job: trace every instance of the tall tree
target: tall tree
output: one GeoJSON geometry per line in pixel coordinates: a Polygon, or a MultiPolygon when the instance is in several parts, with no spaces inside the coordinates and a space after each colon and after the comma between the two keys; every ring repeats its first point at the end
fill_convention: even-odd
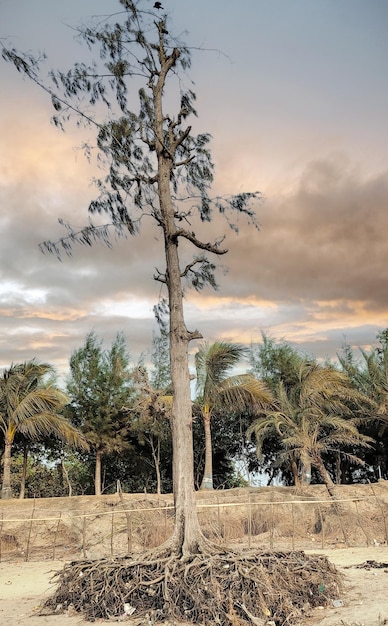
{"type": "MultiPolygon", "coordinates": [[[[166,285],[168,297],[171,377],[173,389],[172,426],[173,452],[173,485],[175,508],[175,527],[169,548],[176,554],[191,554],[206,549],[206,542],[199,525],[194,498],[192,420],[188,348],[191,341],[202,337],[198,330],[189,331],[184,321],[182,280],[187,278],[198,291],[208,284],[215,286],[214,263],[208,259],[207,253],[219,256],[228,252],[222,245],[224,235],[212,242],[206,232],[202,240],[196,233],[196,225],[207,226],[215,211],[226,217],[232,230],[238,230],[233,216],[245,216],[250,224],[255,224],[255,214],[250,202],[258,197],[258,193],[241,193],[234,197],[212,199],[210,189],[213,178],[213,165],[208,145],[210,137],[208,133],[194,134],[187,118],[195,115],[195,93],[187,87],[186,76],[179,77],[181,69],[185,74],[191,65],[190,49],[173,35],[172,26],[160,3],[155,3],[154,10],[139,0],[120,0],[121,10],[110,17],[99,17],[94,26],[79,29],[79,35],[92,50],[100,49],[91,68],[80,62],[67,72],[52,72],[53,87],[48,87],[40,78],[38,62],[29,55],[22,55],[14,50],[4,49],[3,56],[34,81],[50,93],[55,110],[54,122],[60,126],[74,113],[87,124],[94,124],[97,129],[97,144],[102,161],[108,165],[106,177],[98,181],[99,197],[88,206],[91,213],[106,213],[111,218],[109,223],[118,234],[136,234],[141,227],[145,216],[151,217],[159,230],[164,244],[165,269],[156,271],[155,279],[166,285]],[[109,117],[96,121],[101,110],[101,103],[108,105],[109,117]],[[138,105],[131,106],[133,91],[138,85],[138,105]],[[189,246],[196,250],[193,258],[184,260],[189,246]],[[94,118],[90,112],[90,106],[97,105],[94,118]],[[87,107],[81,111],[82,103],[87,100],[87,107]]],[[[90,245],[98,238],[108,242],[109,225],[97,226],[90,224],[79,232],[67,225],[68,233],[59,243],[46,242],[45,249],[59,255],[63,250],[68,253],[74,240],[90,245]]]]}
{"type": "Polygon", "coordinates": [[[365,393],[371,402],[372,416],[382,421],[383,427],[388,423],[388,346],[387,331],[378,334],[379,345],[370,352],[360,348],[361,360],[356,362],[353,352],[349,346],[345,344],[343,347],[343,353],[339,357],[340,363],[343,369],[358,390],[365,393]]]}
{"type": "Polygon", "coordinates": [[[4,440],[3,467],[3,475],[1,497],[5,499],[12,497],[11,480],[11,458],[12,446],[16,434],[20,433],[24,438],[38,441],[48,435],[54,436],[72,445],[87,447],[82,434],[63,417],[62,411],[68,400],[66,394],[54,385],[45,383],[45,377],[53,373],[53,369],[48,363],[42,363],[32,360],[20,364],[16,364],[5,370],[0,380],[0,427],[4,440]]]}
{"type": "Polygon", "coordinates": [[[131,391],[131,373],[129,369],[129,356],[127,352],[123,335],[118,333],[109,350],[103,350],[101,341],[93,331],[87,334],[83,346],[72,353],[70,360],[70,374],[67,381],[67,390],[70,397],[69,409],[72,415],[73,422],[80,428],[94,453],[95,457],[95,494],[100,495],[102,491],[102,462],[104,454],[114,451],[119,452],[126,448],[128,444],[127,438],[128,430],[127,417],[123,408],[128,402],[131,391]]]}
{"type": "Polygon", "coordinates": [[[372,439],[359,432],[348,402],[356,404],[359,395],[351,386],[347,376],[332,367],[303,362],[295,373],[299,382],[288,388],[281,380],[275,390],[275,401],[273,406],[264,408],[261,415],[250,426],[247,433],[248,438],[255,434],[258,454],[260,456],[263,443],[268,436],[275,436],[280,440],[283,450],[283,458],[289,459],[290,455],[300,463],[299,471],[303,482],[309,483],[311,478],[311,466],[315,467],[331,496],[336,496],[334,483],[324,463],[323,457],[325,453],[339,453],[354,463],[362,463],[361,459],[355,454],[345,451],[348,446],[367,447],[372,443],[372,439]]]}
{"type": "Polygon", "coordinates": [[[204,473],[200,489],[213,489],[213,458],[211,424],[213,414],[223,410],[246,411],[250,410],[254,413],[259,407],[271,401],[272,397],[268,388],[251,374],[243,374],[231,375],[232,370],[240,362],[245,350],[241,345],[227,342],[216,342],[209,344],[205,342],[200,347],[195,356],[196,372],[196,385],[197,395],[194,403],[201,406],[201,411],[205,434],[205,464],[204,473]]]}

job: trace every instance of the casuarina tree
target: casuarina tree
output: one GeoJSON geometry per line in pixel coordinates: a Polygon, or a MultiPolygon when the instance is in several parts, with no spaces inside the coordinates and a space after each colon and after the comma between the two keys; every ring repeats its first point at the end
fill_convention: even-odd
{"type": "MultiPolygon", "coordinates": [[[[194,134],[189,118],[196,115],[195,94],[190,86],[186,88],[191,59],[190,49],[174,36],[172,25],[160,2],[154,5],[146,0],[120,0],[117,11],[110,16],[99,16],[91,26],[79,28],[79,35],[92,51],[95,60],[90,67],[78,62],[68,71],[52,72],[50,86],[41,79],[40,63],[29,55],[24,56],[13,49],[3,49],[3,56],[50,94],[55,111],[54,122],[61,127],[75,114],[77,122],[95,125],[100,164],[106,164],[105,176],[97,181],[98,195],[89,207],[89,214],[107,215],[108,223],[95,225],[92,221],[80,231],[67,224],[65,236],[60,241],[44,243],[43,249],[58,255],[70,252],[75,241],[89,245],[100,239],[110,244],[110,233],[136,235],[142,228],[147,217],[151,218],[160,232],[164,265],[155,271],[155,279],[166,287],[169,310],[169,332],[172,393],[171,427],[173,444],[173,483],[175,514],[174,530],[170,540],[146,559],[134,559],[126,565],[126,574],[98,587],[106,590],[108,598],[97,601],[94,591],[88,604],[86,588],[66,596],[69,601],[92,618],[123,614],[123,607],[135,605],[138,615],[156,609],[161,620],[172,616],[195,622],[225,623],[232,618],[250,624],[247,615],[258,612],[257,586],[246,578],[261,578],[260,568],[243,567],[244,575],[226,557],[208,561],[221,551],[210,544],[201,531],[196,508],[193,481],[192,411],[188,354],[190,342],[201,337],[201,332],[186,328],[183,307],[184,280],[198,290],[208,285],[215,287],[215,258],[228,252],[223,246],[224,234],[215,239],[209,225],[214,215],[220,213],[234,232],[243,216],[255,227],[254,201],[260,196],[256,193],[241,193],[232,197],[212,197],[213,167],[207,133],[194,134]],[[225,617],[228,612],[238,614],[239,618],[225,617]],[[108,113],[103,117],[104,104],[108,113]]],[[[83,569],[82,581],[95,581],[83,569]]],[[[102,576],[110,576],[111,567],[105,568],[102,576]]],[[[74,571],[77,588],[82,578],[74,571]]],[[[59,604],[55,597],[51,605],[59,604]]]]}
{"type": "Polygon", "coordinates": [[[70,400],[67,410],[73,422],[83,433],[90,447],[90,452],[94,458],[95,471],[94,475],[95,495],[102,495],[102,464],[105,455],[112,452],[119,453],[129,449],[128,436],[129,428],[128,419],[123,409],[124,405],[128,403],[132,392],[131,387],[131,374],[128,354],[124,337],[121,333],[117,334],[109,350],[103,350],[101,341],[94,332],[89,332],[86,337],[83,346],[73,352],[70,359],[70,373],[67,380],[67,390],[70,400]]]}
{"type": "Polygon", "coordinates": [[[138,234],[147,216],[152,218],[161,232],[164,245],[165,269],[156,270],[155,279],[165,285],[169,304],[171,377],[173,389],[172,427],[173,449],[173,484],[176,520],[174,536],[172,542],[174,551],[185,554],[199,551],[204,541],[197,519],[193,486],[192,416],[188,359],[189,342],[202,336],[198,330],[187,330],[184,318],[182,280],[187,279],[198,291],[208,284],[215,287],[214,264],[207,254],[218,256],[228,252],[222,245],[223,237],[213,241],[199,238],[194,229],[196,223],[209,224],[215,211],[224,214],[233,230],[237,228],[233,217],[244,215],[255,224],[255,215],[250,203],[258,194],[244,193],[231,197],[213,198],[210,193],[213,176],[213,165],[209,148],[209,133],[194,134],[188,120],[195,115],[195,92],[185,88],[186,79],[180,80],[179,71],[187,72],[192,61],[189,47],[173,36],[167,15],[149,9],[147,2],[120,0],[120,6],[114,15],[97,19],[94,26],[79,28],[79,35],[95,54],[92,66],[77,62],[69,71],[52,71],[50,87],[43,83],[38,62],[13,50],[3,50],[3,56],[13,62],[18,69],[49,91],[55,111],[54,123],[61,127],[75,115],[78,122],[95,125],[100,161],[106,164],[106,176],[97,181],[98,196],[89,206],[89,214],[107,214],[109,223],[96,225],[90,223],[79,231],[67,223],[65,236],[58,242],[44,242],[43,249],[58,255],[69,253],[75,241],[91,245],[98,238],[109,244],[109,233],[112,229],[117,235],[138,234]],[[187,247],[182,242],[193,247],[195,256],[183,262],[179,254],[187,247]],[[133,102],[133,88],[137,88],[137,101],[133,102]],[[107,106],[107,115],[103,116],[103,105],[107,106]],[[95,105],[95,111],[92,115],[89,108],[95,105]]]}

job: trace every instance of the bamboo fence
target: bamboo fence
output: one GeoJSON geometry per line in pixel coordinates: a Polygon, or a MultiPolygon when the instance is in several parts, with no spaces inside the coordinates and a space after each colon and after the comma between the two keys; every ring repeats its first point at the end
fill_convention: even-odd
{"type": "MultiPolygon", "coordinates": [[[[230,501],[214,492],[211,498],[197,501],[197,506],[200,523],[204,534],[217,544],[240,549],[244,547],[266,550],[324,549],[335,547],[352,547],[388,545],[388,530],[387,526],[388,502],[377,495],[371,485],[370,495],[335,500],[304,498],[277,499],[275,490],[266,500],[252,493],[244,494],[230,501]]],[[[86,558],[117,557],[135,553],[160,544],[170,536],[174,522],[174,509],[171,501],[152,506],[146,503],[139,507],[135,501],[127,501],[125,495],[120,494],[120,499],[106,499],[99,508],[92,511],[64,507],[60,510],[45,509],[38,499],[32,500],[30,511],[24,507],[16,513],[12,506],[0,508],[0,561],[61,560],[65,561],[86,558]]]]}

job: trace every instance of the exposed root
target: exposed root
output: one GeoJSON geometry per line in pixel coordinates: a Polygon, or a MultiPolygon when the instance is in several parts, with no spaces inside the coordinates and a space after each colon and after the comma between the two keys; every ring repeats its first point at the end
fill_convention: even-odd
{"type": "Polygon", "coordinates": [[[165,620],[190,622],[197,624],[217,624],[237,626],[252,625],[261,626],[269,622],[277,625],[294,623],[302,616],[307,614],[312,607],[326,605],[340,594],[341,581],[339,573],[325,556],[307,555],[303,551],[258,553],[254,551],[235,553],[225,552],[208,555],[199,554],[184,558],[171,555],[156,559],[151,553],[132,558],[85,560],[68,564],[56,576],[59,583],[55,594],[46,601],[41,610],[42,615],[71,609],[82,614],[89,622],[100,618],[118,620],[138,618],[148,615],[152,623],[165,620]]]}

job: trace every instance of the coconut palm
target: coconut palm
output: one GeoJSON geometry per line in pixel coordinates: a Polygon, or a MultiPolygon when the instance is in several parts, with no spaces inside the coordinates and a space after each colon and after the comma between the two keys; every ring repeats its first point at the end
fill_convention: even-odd
{"type": "Polygon", "coordinates": [[[350,346],[344,344],[343,353],[339,357],[340,364],[356,389],[364,394],[366,401],[362,409],[362,420],[364,432],[375,437],[379,443],[372,455],[367,455],[367,462],[369,466],[373,466],[380,477],[387,475],[388,409],[388,351],[387,330],[378,334],[380,345],[369,351],[360,348],[360,359],[356,359],[350,346]]]}
{"type": "Polygon", "coordinates": [[[382,424],[381,434],[388,424],[388,344],[386,336],[387,330],[378,335],[380,342],[380,346],[368,352],[360,347],[360,351],[362,358],[361,362],[355,362],[354,356],[350,347],[346,345],[343,348],[344,354],[339,357],[340,363],[344,371],[348,376],[356,388],[365,394],[369,401],[370,407],[369,415],[371,419],[378,419],[382,424]]]}
{"type": "Polygon", "coordinates": [[[81,433],[66,420],[60,413],[68,400],[67,396],[51,382],[44,384],[44,378],[48,375],[53,375],[53,368],[48,364],[32,360],[20,364],[12,365],[9,369],[5,369],[0,380],[0,430],[3,436],[3,476],[1,496],[3,499],[12,497],[11,482],[11,459],[12,445],[17,432],[25,438],[37,441],[48,435],[53,435],[71,445],[82,447],[88,447],[81,433]]]}
{"type": "Polygon", "coordinates": [[[278,437],[284,450],[281,460],[299,461],[299,472],[304,483],[310,482],[312,466],[316,468],[330,495],[334,497],[334,483],[323,461],[323,454],[333,452],[339,453],[354,463],[362,464],[362,460],[354,454],[346,450],[352,446],[369,447],[373,440],[359,432],[351,409],[360,399],[360,395],[351,385],[347,376],[330,366],[321,366],[316,363],[305,361],[300,365],[297,373],[298,383],[287,389],[281,381],[275,391],[276,399],[272,407],[264,407],[261,415],[250,426],[247,433],[248,437],[255,435],[258,455],[260,457],[263,444],[266,438],[274,435],[278,437]]]}
{"type": "Polygon", "coordinates": [[[195,356],[196,374],[196,389],[197,393],[195,404],[200,407],[203,420],[205,436],[205,466],[201,489],[213,489],[212,448],[211,421],[214,411],[228,410],[239,411],[250,410],[255,411],[271,401],[272,397],[270,392],[266,385],[250,374],[229,375],[234,367],[238,364],[245,353],[245,349],[238,344],[225,342],[216,342],[209,344],[205,342],[200,347],[195,356]]]}

